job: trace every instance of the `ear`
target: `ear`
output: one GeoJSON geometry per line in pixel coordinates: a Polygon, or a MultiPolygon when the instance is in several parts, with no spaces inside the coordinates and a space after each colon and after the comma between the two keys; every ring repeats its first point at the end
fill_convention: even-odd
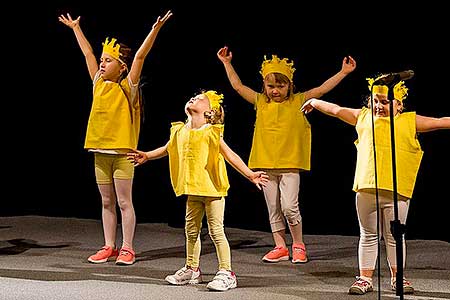
{"type": "Polygon", "coordinates": [[[120,67],[120,74],[122,74],[122,73],[127,71],[128,69],[127,65],[123,63],[122,63],[120,67]]]}

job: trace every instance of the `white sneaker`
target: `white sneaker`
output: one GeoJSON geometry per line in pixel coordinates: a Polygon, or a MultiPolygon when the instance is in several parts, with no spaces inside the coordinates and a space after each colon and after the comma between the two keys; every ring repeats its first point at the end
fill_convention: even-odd
{"type": "Polygon", "coordinates": [[[349,294],[358,295],[362,295],[373,291],[373,289],[372,280],[369,278],[361,276],[357,276],[356,279],[357,279],[352,285],[349,289],[349,294]]]}
{"type": "Polygon", "coordinates": [[[237,287],[237,281],[235,273],[231,271],[219,270],[216,274],[212,281],[207,284],[207,288],[210,290],[219,291],[225,291],[237,287]]]}
{"type": "Polygon", "coordinates": [[[175,274],[166,276],[165,280],[171,284],[176,285],[197,284],[202,282],[202,278],[200,268],[196,271],[192,269],[185,266],[184,267],[178,270],[175,274]]]}

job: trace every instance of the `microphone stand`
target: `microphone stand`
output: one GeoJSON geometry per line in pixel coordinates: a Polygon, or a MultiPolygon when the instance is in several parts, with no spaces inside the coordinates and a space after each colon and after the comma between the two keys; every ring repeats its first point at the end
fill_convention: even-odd
{"type": "Polygon", "coordinates": [[[396,294],[402,300],[404,299],[403,282],[403,236],[406,230],[405,224],[401,224],[398,215],[398,206],[396,169],[395,140],[394,120],[393,103],[394,99],[393,90],[395,83],[388,86],[389,113],[390,121],[391,147],[392,157],[392,167],[393,189],[394,213],[394,220],[391,221],[391,232],[396,242],[396,259],[397,263],[396,284],[396,294]]]}

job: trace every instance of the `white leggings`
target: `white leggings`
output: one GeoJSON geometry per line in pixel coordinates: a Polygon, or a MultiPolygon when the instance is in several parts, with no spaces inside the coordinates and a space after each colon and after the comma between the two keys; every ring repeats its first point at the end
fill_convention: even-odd
{"type": "MultiPolygon", "coordinates": [[[[359,270],[374,270],[375,268],[378,253],[377,238],[377,222],[376,196],[374,193],[360,192],[356,192],[356,207],[359,221],[360,231],[358,254],[359,270]]],[[[379,229],[379,238],[383,237],[385,242],[387,259],[389,265],[392,269],[397,267],[396,256],[396,244],[393,235],[391,234],[390,221],[394,220],[394,205],[391,192],[380,191],[378,195],[379,205],[379,218],[380,222],[379,229]]],[[[398,218],[401,224],[405,224],[410,203],[409,199],[399,199],[398,204],[398,218]]],[[[406,256],[406,244],[403,235],[403,267],[405,266],[406,256]]]]}
{"type": "Polygon", "coordinates": [[[300,212],[298,199],[300,186],[300,175],[298,170],[286,169],[266,169],[267,174],[269,177],[269,181],[263,189],[269,216],[269,219],[272,233],[286,229],[286,220],[288,224],[293,226],[299,224],[302,220],[300,212]]]}

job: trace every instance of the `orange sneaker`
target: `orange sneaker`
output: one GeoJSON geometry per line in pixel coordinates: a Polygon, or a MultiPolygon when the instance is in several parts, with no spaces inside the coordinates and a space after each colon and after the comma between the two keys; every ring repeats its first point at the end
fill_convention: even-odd
{"type": "Polygon", "coordinates": [[[292,247],[292,263],[306,263],[308,260],[306,252],[305,246],[302,242],[301,244],[293,244],[292,247]]]}
{"type": "Polygon", "coordinates": [[[288,248],[280,246],[276,246],[273,250],[269,251],[262,259],[263,261],[268,262],[277,262],[282,261],[289,260],[289,252],[288,248]]]}
{"type": "Polygon", "coordinates": [[[93,255],[91,255],[88,259],[89,262],[94,263],[103,263],[107,262],[110,258],[116,258],[118,254],[118,250],[106,245],[105,245],[93,255]]]}
{"type": "Polygon", "coordinates": [[[134,263],[135,261],[135,252],[131,249],[126,247],[122,247],[120,250],[119,255],[116,260],[116,264],[121,265],[130,265],[134,263]]]}

